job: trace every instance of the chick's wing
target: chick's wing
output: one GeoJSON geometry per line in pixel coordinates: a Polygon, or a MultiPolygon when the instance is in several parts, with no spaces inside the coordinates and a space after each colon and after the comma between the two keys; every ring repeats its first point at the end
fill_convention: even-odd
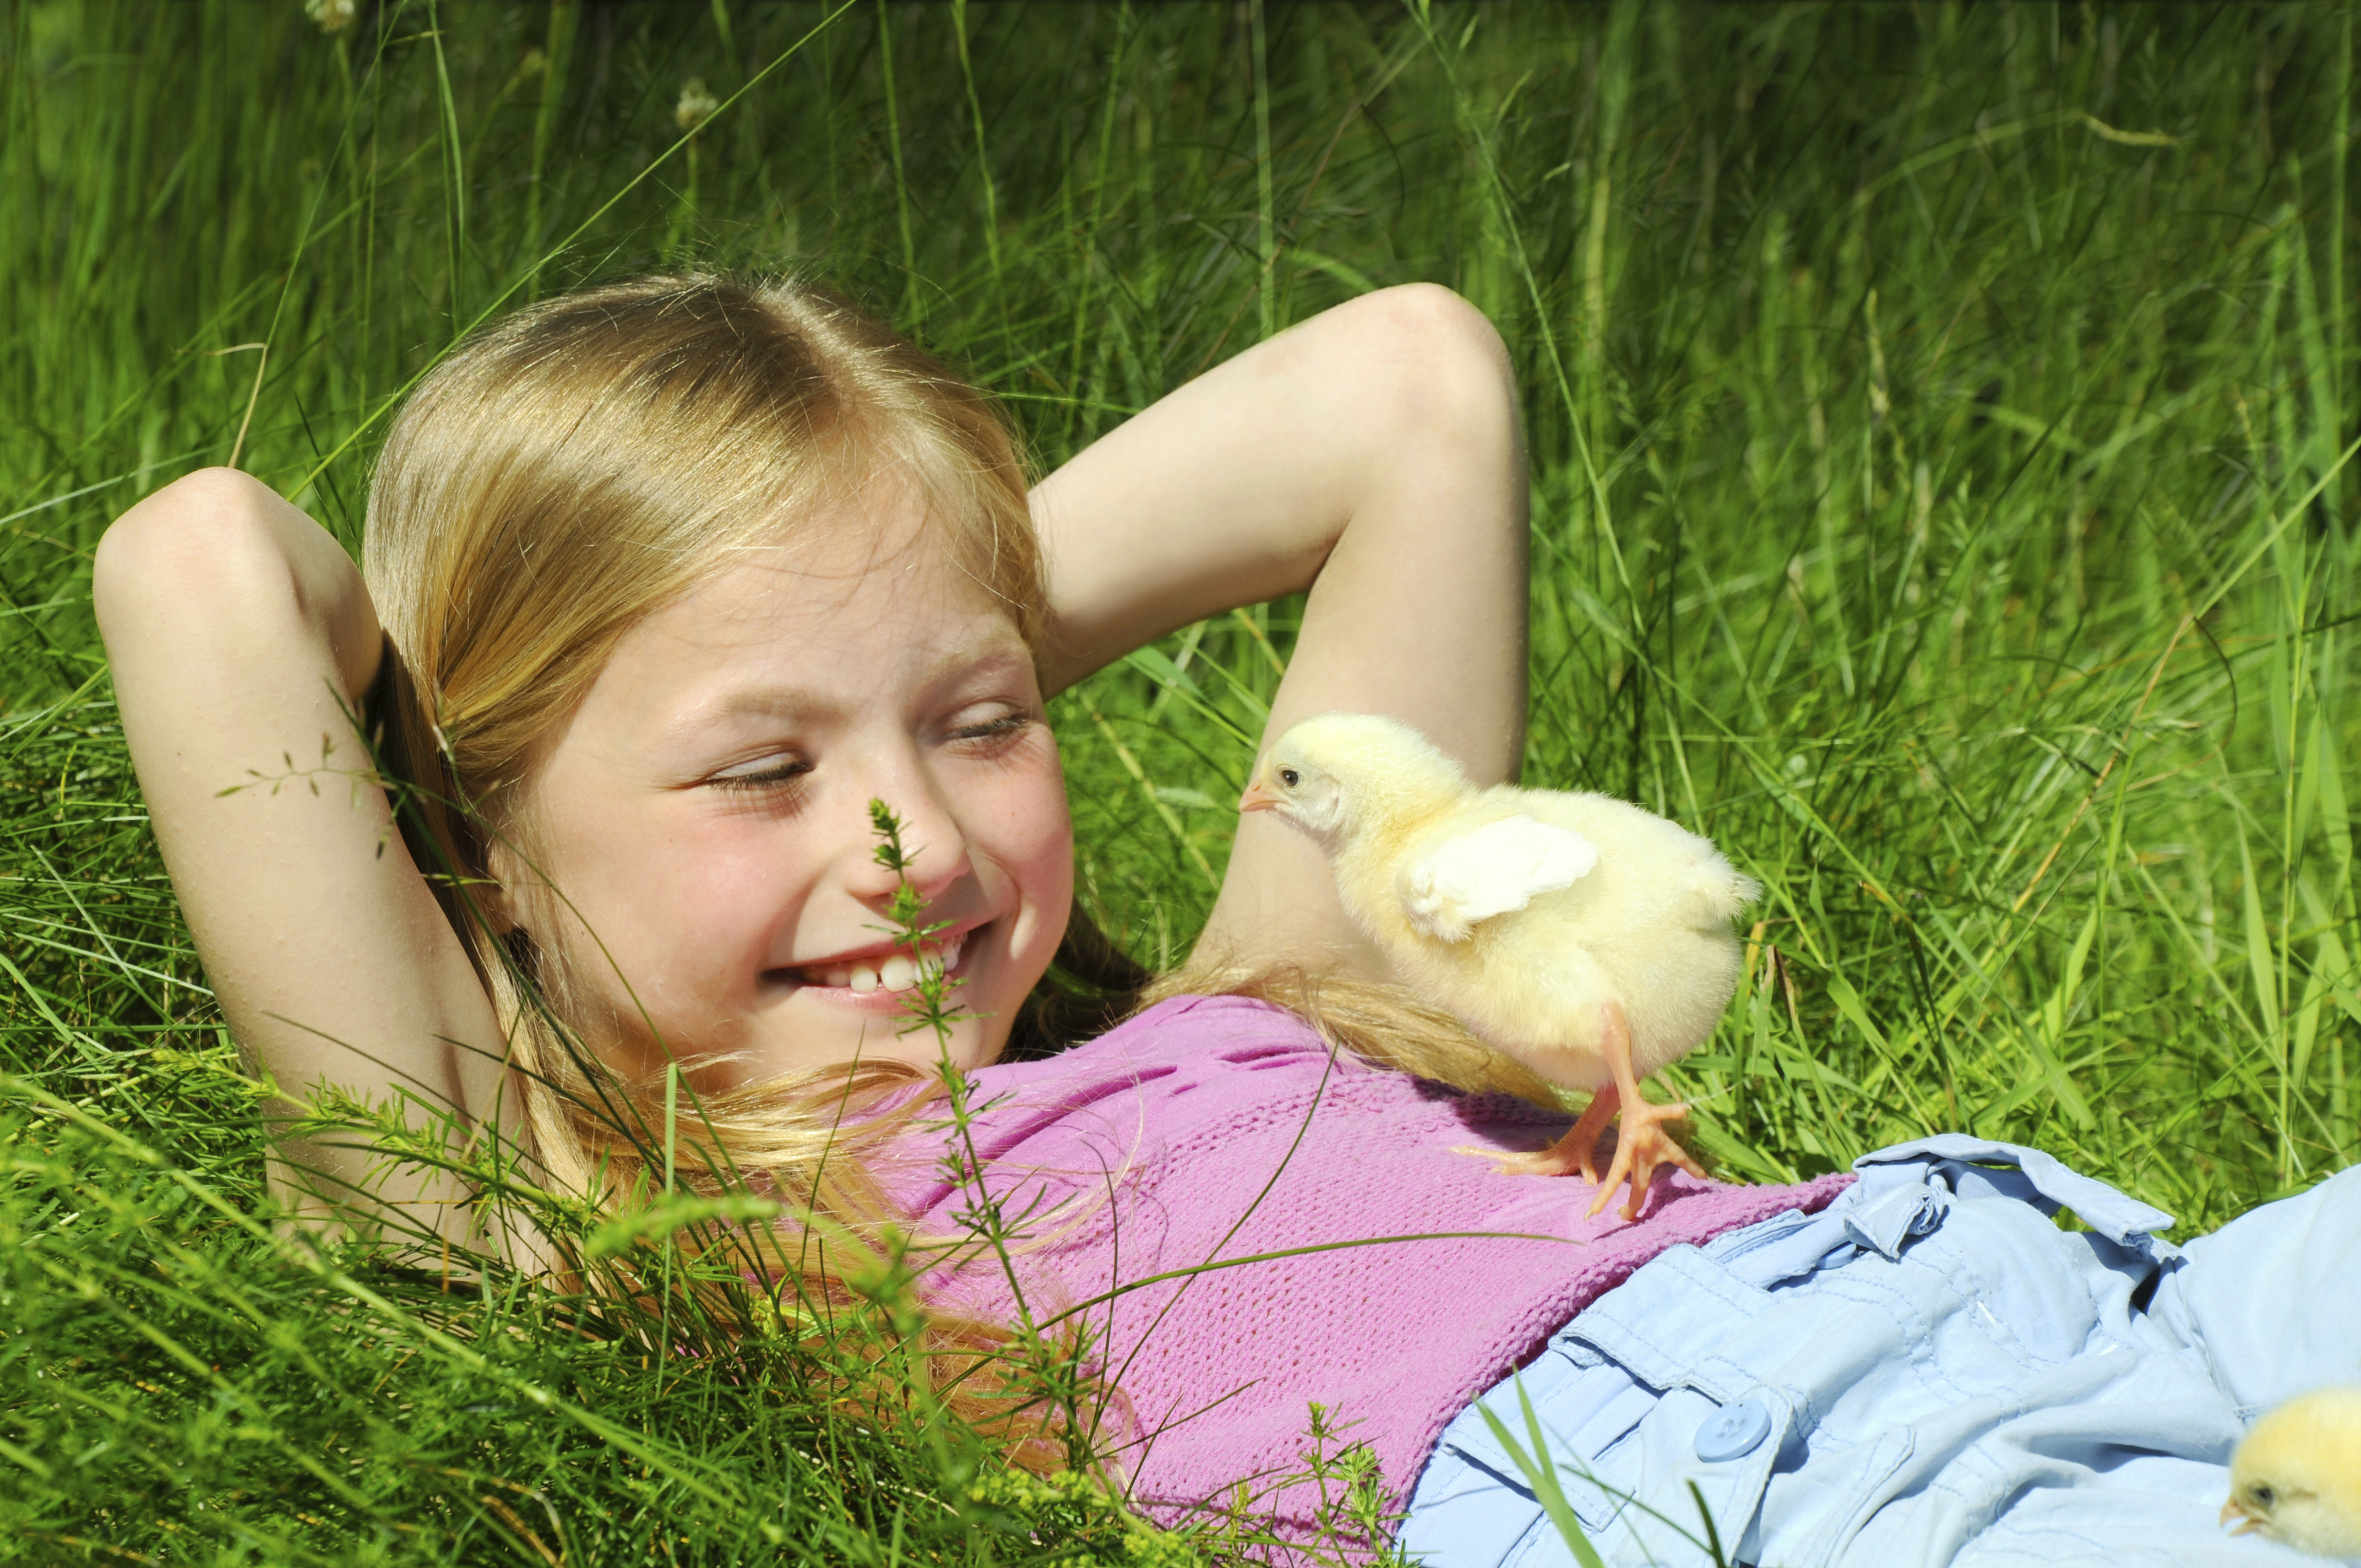
{"type": "Polygon", "coordinates": [[[1534,897],[1570,886],[1598,865],[1597,846],[1579,833],[1520,815],[1499,819],[1424,847],[1406,861],[1396,880],[1404,912],[1412,926],[1430,937],[1451,942],[1465,940],[1477,922],[1525,908],[1534,897]]]}

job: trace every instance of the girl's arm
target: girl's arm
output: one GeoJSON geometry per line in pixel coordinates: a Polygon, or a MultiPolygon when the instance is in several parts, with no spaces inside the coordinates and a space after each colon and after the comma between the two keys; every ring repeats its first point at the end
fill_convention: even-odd
{"type": "MultiPolygon", "coordinates": [[[[1301,636],[1274,704],[1265,746],[1297,720],[1327,710],[1383,712],[1418,727],[1485,784],[1513,779],[1521,760],[1526,693],[1528,488],[1511,367],[1497,333],[1476,309],[1441,287],[1414,285],[1380,291],[1332,310],[1242,354],[1158,402],[1053,473],[1032,495],[1050,572],[1052,624],[1047,685],[1058,690],[1165,632],[1228,609],[1311,588],[1301,636]]],[[[1232,861],[1200,950],[1254,961],[1293,955],[1381,977],[1385,964],[1340,909],[1328,864],[1314,846],[1268,815],[1242,817],[1232,861]]]]}
{"type": "MultiPolygon", "coordinates": [[[[398,833],[343,707],[357,711],[378,670],[382,637],[359,571],[327,532],[258,481],[230,469],[192,474],[142,500],[110,527],[95,556],[94,598],[129,748],[175,893],[230,1028],[281,1089],[304,1097],[324,1081],[379,1101],[398,1088],[475,1119],[498,1102],[500,1036],[489,1000],[398,833]]],[[[273,1179],[283,1198],[315,1212],[367,1179],[370,1159],[336,1147],[281,1141],[274,1146],[273,1179]]],[[[456,1239],[464,1231],[456,1182],[416,1179],[382,1196],[456,1239]]]]}

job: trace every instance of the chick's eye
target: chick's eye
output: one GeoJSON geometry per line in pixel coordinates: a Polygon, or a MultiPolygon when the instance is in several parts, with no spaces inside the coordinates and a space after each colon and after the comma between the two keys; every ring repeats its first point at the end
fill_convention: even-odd
{"type": "Polygon", "coordinates": [[[2251,1487],[2251,1497],[2254,1503],[2260,1508],[2268,1510],[2275,1505],[2276,1499],[2275,1489],[2267,1483],[2251,1487]]]}
{"type": "Polygon", "coordinates": [[[1279,777],[1283,785],[1289,788],[1296,787],[1301,783],[1301,776],[1297,770],[1290,768],[1283,768],[1279,771],[1279,777]]]}

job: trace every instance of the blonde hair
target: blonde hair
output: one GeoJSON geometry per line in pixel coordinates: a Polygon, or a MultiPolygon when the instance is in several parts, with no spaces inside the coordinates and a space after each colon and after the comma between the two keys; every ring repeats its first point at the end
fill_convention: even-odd
{"type": "Polygon", "coordinates": [[[1198,954],[1180,970],[1151,979],[1139,992],[1137,1006],[1142,1009],[1173,998],[1191,995],[1238,995],[1264,1002],[1301,1016],[1331,1048],[1345,1051],[1370,1063],[1477,1094],[1499,1094],[1556,1109],[1563,1103],[1555,1091],[1527,1067],[1477,1041],[1453,1015],[1420,1000],[1404,987],[1283,960],[1255,964],[1220,954],[1198,954]]]}

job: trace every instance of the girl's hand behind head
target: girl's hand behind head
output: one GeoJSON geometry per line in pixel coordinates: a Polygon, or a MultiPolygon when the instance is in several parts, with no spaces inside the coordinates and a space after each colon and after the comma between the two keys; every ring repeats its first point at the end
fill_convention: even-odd
{"type": "Polygon", "coordinates": [[[611,1064],[629,1080],[660,1069],[664,1059],[711,1058],[695,1080],[709,1093],[858,1058],[935,1061],[939,1048],[931,1032],[901,1033],[916,975],[884,916],[898,881],[876,862],[868,802],[882,798],[904,818],[914,882],[965,1011],[950,1039],[954,1060],[972,1068],[998,1055],[1018,1004],[1045,970],[1063,932],[1072,890],[1072,840],[1057,751],[1044,720],[1033,657],[1005,608],[944,557],[912,492],[878,484],[866,503],[800,523],[789,542],[758,549],[623,635],[567,724],[546,744],[520,801],[509,844],[491,853],[501,914],[528,930],[611,1064]]]}

